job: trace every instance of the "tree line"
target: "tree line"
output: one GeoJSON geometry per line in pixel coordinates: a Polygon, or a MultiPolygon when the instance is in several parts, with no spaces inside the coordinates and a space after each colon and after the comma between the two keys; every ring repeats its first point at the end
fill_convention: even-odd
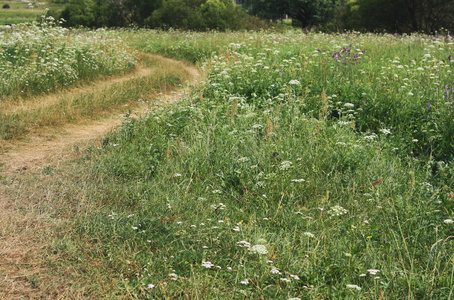
{"type": "Polygon", "coordinates": [[[291,19],[291,25],[310,30],[316,28],[320,30],[331,31],[353,30],[362,31],[380,31],[404,33],[411,32],[433,33],[439,29],[454,30],[454,0],[244,0],[240,1],[232,0],[54,0],[66,2],[66,8],[58,15],[53,16],[65,19],[68,27],[80,26],[91,27],[125,27],[132,26],[167,29],[202,30],[216,29],[221,31],[228,30],[255,29],[280,24],[283,19],[291,19]]]}

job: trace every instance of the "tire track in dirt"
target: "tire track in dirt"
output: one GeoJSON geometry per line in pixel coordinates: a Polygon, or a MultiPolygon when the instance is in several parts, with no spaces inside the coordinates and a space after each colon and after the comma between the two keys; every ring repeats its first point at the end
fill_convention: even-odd
{"type": "MultiPolygon", "coordinates": [[[[37,174],[41,174],[46,166],[51,165],[55,169],[63,162],[77,156],[79,145],[86,145],[100,140],[108,133],[121,124],[121,117],[113,114],[109,117],[101,120],[86,120],[77,124],[67,124],[57,128],[48,128],[28,136],[26,141],[16,141],[9,144],[4,152],[0,154],[0,299],[18,299],[22,297],[26,299],[73,299],[86,298],[86,294],[82,290],[80,295],[74,294],[74,290],[65,286],[65,278],[55,278],[44,264],[44,259],[54,228],[63,224],[65,220],[54,216],[48,211],[41,207],[38,199],[53,197],[39,187],[40,182],[30,184],[30,179],[32,182],[41,180],[37,174]],[[49,285],[48,283],[53,281],[56,283],[49,285]]],[[[96,82],[92,85],[79,88],[74,88],[50,95],[39,97],[39,103],[31,105],[22,103],[4,108],[10,112],[27,109],[31,109],[53,104],[64,95],[76,96],[103,90],[110,86],[145,76],[153,75],[153,68],[141,66],[133,73],[96,82]]],[[[185,94],[189,93],[190,85],[196,85],[199,74],[199,70],[182,62],[156,55],[144,54],[153,59],[163,60],[177,65],[188,73],[190,78],[182,88],[172,91],[163,92],[159,97],[161,102],[168,103],[176,100],[185,94]]],[[[135,110],[141,107],[130,107],[135,110]]]]}

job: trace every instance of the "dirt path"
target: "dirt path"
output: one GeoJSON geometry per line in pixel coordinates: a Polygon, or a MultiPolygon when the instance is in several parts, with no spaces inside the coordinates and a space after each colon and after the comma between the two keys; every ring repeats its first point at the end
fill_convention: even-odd
{"type": "MultiPolygon", "coordinates": [[[[100,139],[121,123],[121,118],[117,115],[113,115],[99,121],[86,120],[77,124],[69,124],[56,128],[48,128],[28,136],[25,141],[14,142],[2,148],[7,150],[0,154],[0,299],[29,299],[40,298],[55,299],[84,298],[83,293],[79,295],[70,293],[65,285],[64,280],[52,278],[47,269],[43,264],[43,256],[50,240],[52,233],[52,228],[59,225],[60,219],[53,217],[52,213],[42,208],[36,198],[44,199],[51,197],[51,193],[41,188],[40,178],[37,174],[41,174],[48,167],[57,168],[63,162],[74,157],[80,145],[87,145],[100,139]],[[45,283],[56,279],[54,286],[45,283]]],[[[54,104],[63,96],[77,96],[102,90],[110,86],[133,79],[153,74],[153,68],[140,66],[133,73],[96,82],[89,86],[74,88],[50,95],[40,97],[33,105],[22,103],[1,107],[5,111],[9,112],[40,107],[54,104]]],[[[177,64],[189,73],[191,79],[178,90],[164,92],[158,96],[161,101],[168,102],[176,100],[189,91],[189,85],[196,84],[199,74],[198,70],[181,62],[154,55],[148,55],[154,59],[164,60],[177,64]]],[[[136,110],[144,107],[131,107],[136,110]]]]}
{"type": "MultiPolygon", "coordinates": [[[[26,141],[16,141],[6,146],[7,150],[0,155],[0,161],[3,165],[1,172],[6,173],[11,173],[28,170],[35,170],[41,167],[51,160],[55,164],[55,159],[59,159],[68,150],[68,146],[85,143],[104,136],[116,126],[120,125],[122,119],[117,115],[113,115],[100,121],[95,121],[83,122],[79,124],[67,124],[58,128],[48,128],[43,131],[28,136],[26,141]]],[[[139,66],[135,72],[121,77],[116,77],[97,82],[92,85],[72,89],[40,97],[34,99],[33,104],[20,102],[13,106],[12,105],[1,107],[2,111],[17,112],[25,109],[30,110],[55,104],[63,97],[76,98],[88,93],[93,93],[104,90],[114,85],[137,78],[151,75],[154,69],[143,66],[139,66]]],[[[180,66],[190,74],[191,79],[181,88],[177,90],[163,92],[158,95],[159,100],[168,103],[176,100],[189,92],[189,85],[196,85],[199,72],[197,69],[184,63],[157,55],[143,54],[151,58],[171,62],[180,66]]],[[[142,109],[137,106],[132,109],[142,109]]]]}

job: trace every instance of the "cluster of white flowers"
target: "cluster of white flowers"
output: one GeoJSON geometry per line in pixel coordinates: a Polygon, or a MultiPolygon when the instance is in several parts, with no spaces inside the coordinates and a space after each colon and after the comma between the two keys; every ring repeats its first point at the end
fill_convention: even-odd
{"type": "Polygon", "coordinates": [[[292,162],[290,161],[282,161],[279,167],[280,170],[287,170],[291,168],[292,164],[292,162]]]}
{"type": "Polygon", "coordinates": [[[250,248],[251,246],[252,245],[248,242],[243,240],[244,241],[237,242],[237,244],[236,242],[237,246],[241,247],[250,248]]]}
{"type": "Polygon", "coordinates": [[[336,205],[332,207],[327,211],[327,215],[328,214],[332,217],[340,216],[348,213],[348,210],[347,210],[341,206],[337,205],[336,205]]]}
{"type": "Polygon", "coordinates": [[[359,291],[360,291],[363,289],[357,285],[351,284],[347,284],[346,287],[351,289],[355,289],[359,291]]]}
{"type": "MultiPolygon", "coordinates": [[[[41,26],[34,24],[26,26],[17,26],[15,31],[7,31],[0,33],[0,46],[15,50],[13,51],[0,51],[0,89],[3,94],[13,94],[20,90],[24,90],[31,86],[41,89],[37,92],[46,92],[54,90],[61,86],[69,86],[85,74],[98,74],[104,71],[108,74],[117,73],[131,69],[135,64],[135,54],[117,37],[111,37],[104,31],[88,31],[84,34],[73,34],[67,29],[44,22],[41,26]],[[10,64],[11,60],[15,63],[10,64]]],[[[53,22],[51,19],[45,22],[53,22]]]]}
{"type": "Polygon", "coordinates": [[[258,244],[249,248],[248,250],[250,253],[254,253],[263,255],[268,253],[268,251],[265,245],[262,245],[258,244]]]}

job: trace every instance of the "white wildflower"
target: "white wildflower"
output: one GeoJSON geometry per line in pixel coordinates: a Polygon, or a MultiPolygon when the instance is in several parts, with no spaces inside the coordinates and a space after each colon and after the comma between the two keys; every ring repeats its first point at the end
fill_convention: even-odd
{"type": "Polygon", "coordinates": [[[279,167],[280,170],[287,170],[291,168],[292,162],[288,161],[283,161],[279,167]]]}
{"type": "Polygon", "coordinates": [[[297,80],[292,80],[287,84],[293,85],[297,85],[298,86],[302,84],[297,80]]]}
{"type": "Polygon", "coordinates": [[[311,238],[316,236],[313,234],[314,233],[309,232],[305,232],[303,233],[306,237],[307,236],[311,238]]]}
{"type": "Polygon", "coordinates": [[[357,285],[351,284],[347,284],[346,287],[353,289],[355,289],[359,291],[361,291],[361,287],[360,287],[357,285]]]}
{"type": "Polygon", "coordinates": [[[367,271],[372,275],[376,275],[379,271],[380,273],[380,270],[374,269],[369,269],[367,271]]]}
{"type": "Polygon", "coordinates": [[[243,240],[244,241],[237,242],[237,244],[236,242],[237,246],[241,247],[250,248],[251,246],[252,245],[248,242],[243,240]]]}
{"type": "Polygon", "coordinates": [[[214,265],[215,264],[210,263],[212,262],[207,261],[202,263],[202,267],[204,267],[208,269],[212,268],[214,265]]]}
{"type": "Polygon", "coordinates": [[[444,223],[449,224],[454,223],[454,220],[450,219],[446,219],[445,221],[444,219],[444,223]]]}
{"type": "Polygon", "coordinates": [[[327,212],[331,217],[340,216],[348,213],[348,210],[347,210],[342,207],[338,205],[331,207],[327,212]]]}
{"type": "Polygon", "coordinates": [[[272,267],[271,271],[269,272],[272,274],[281,274],[281,273],[276,267],[272,267]]]}
{"type": "Polygon", "coordinates": [[[263,254],[262,255],[269,253],[268,252],[268,251],[266,247],[266,246],[258,244],[259,245],[255,245],[248,249],[251,253],[263,254]]]}
{"type": "Polygon", "coordinates": [[[305,179],[294,179],[290,181],[298,183],[301,182],[305,182],[305,179]]]}
{"type": "Polygon", "coordinates": [[[250,159],[247,157],[242,157],[238,159],[237,158],[237,162],[241,162],[240,163],[244,162],[248,162],[250,159]]]}
{"type": "Polygon", "coordinates": [[[250,284],[249,283],[248,279],[246,279],[242,281],[239,283],[246,285],[250,284]]]}

